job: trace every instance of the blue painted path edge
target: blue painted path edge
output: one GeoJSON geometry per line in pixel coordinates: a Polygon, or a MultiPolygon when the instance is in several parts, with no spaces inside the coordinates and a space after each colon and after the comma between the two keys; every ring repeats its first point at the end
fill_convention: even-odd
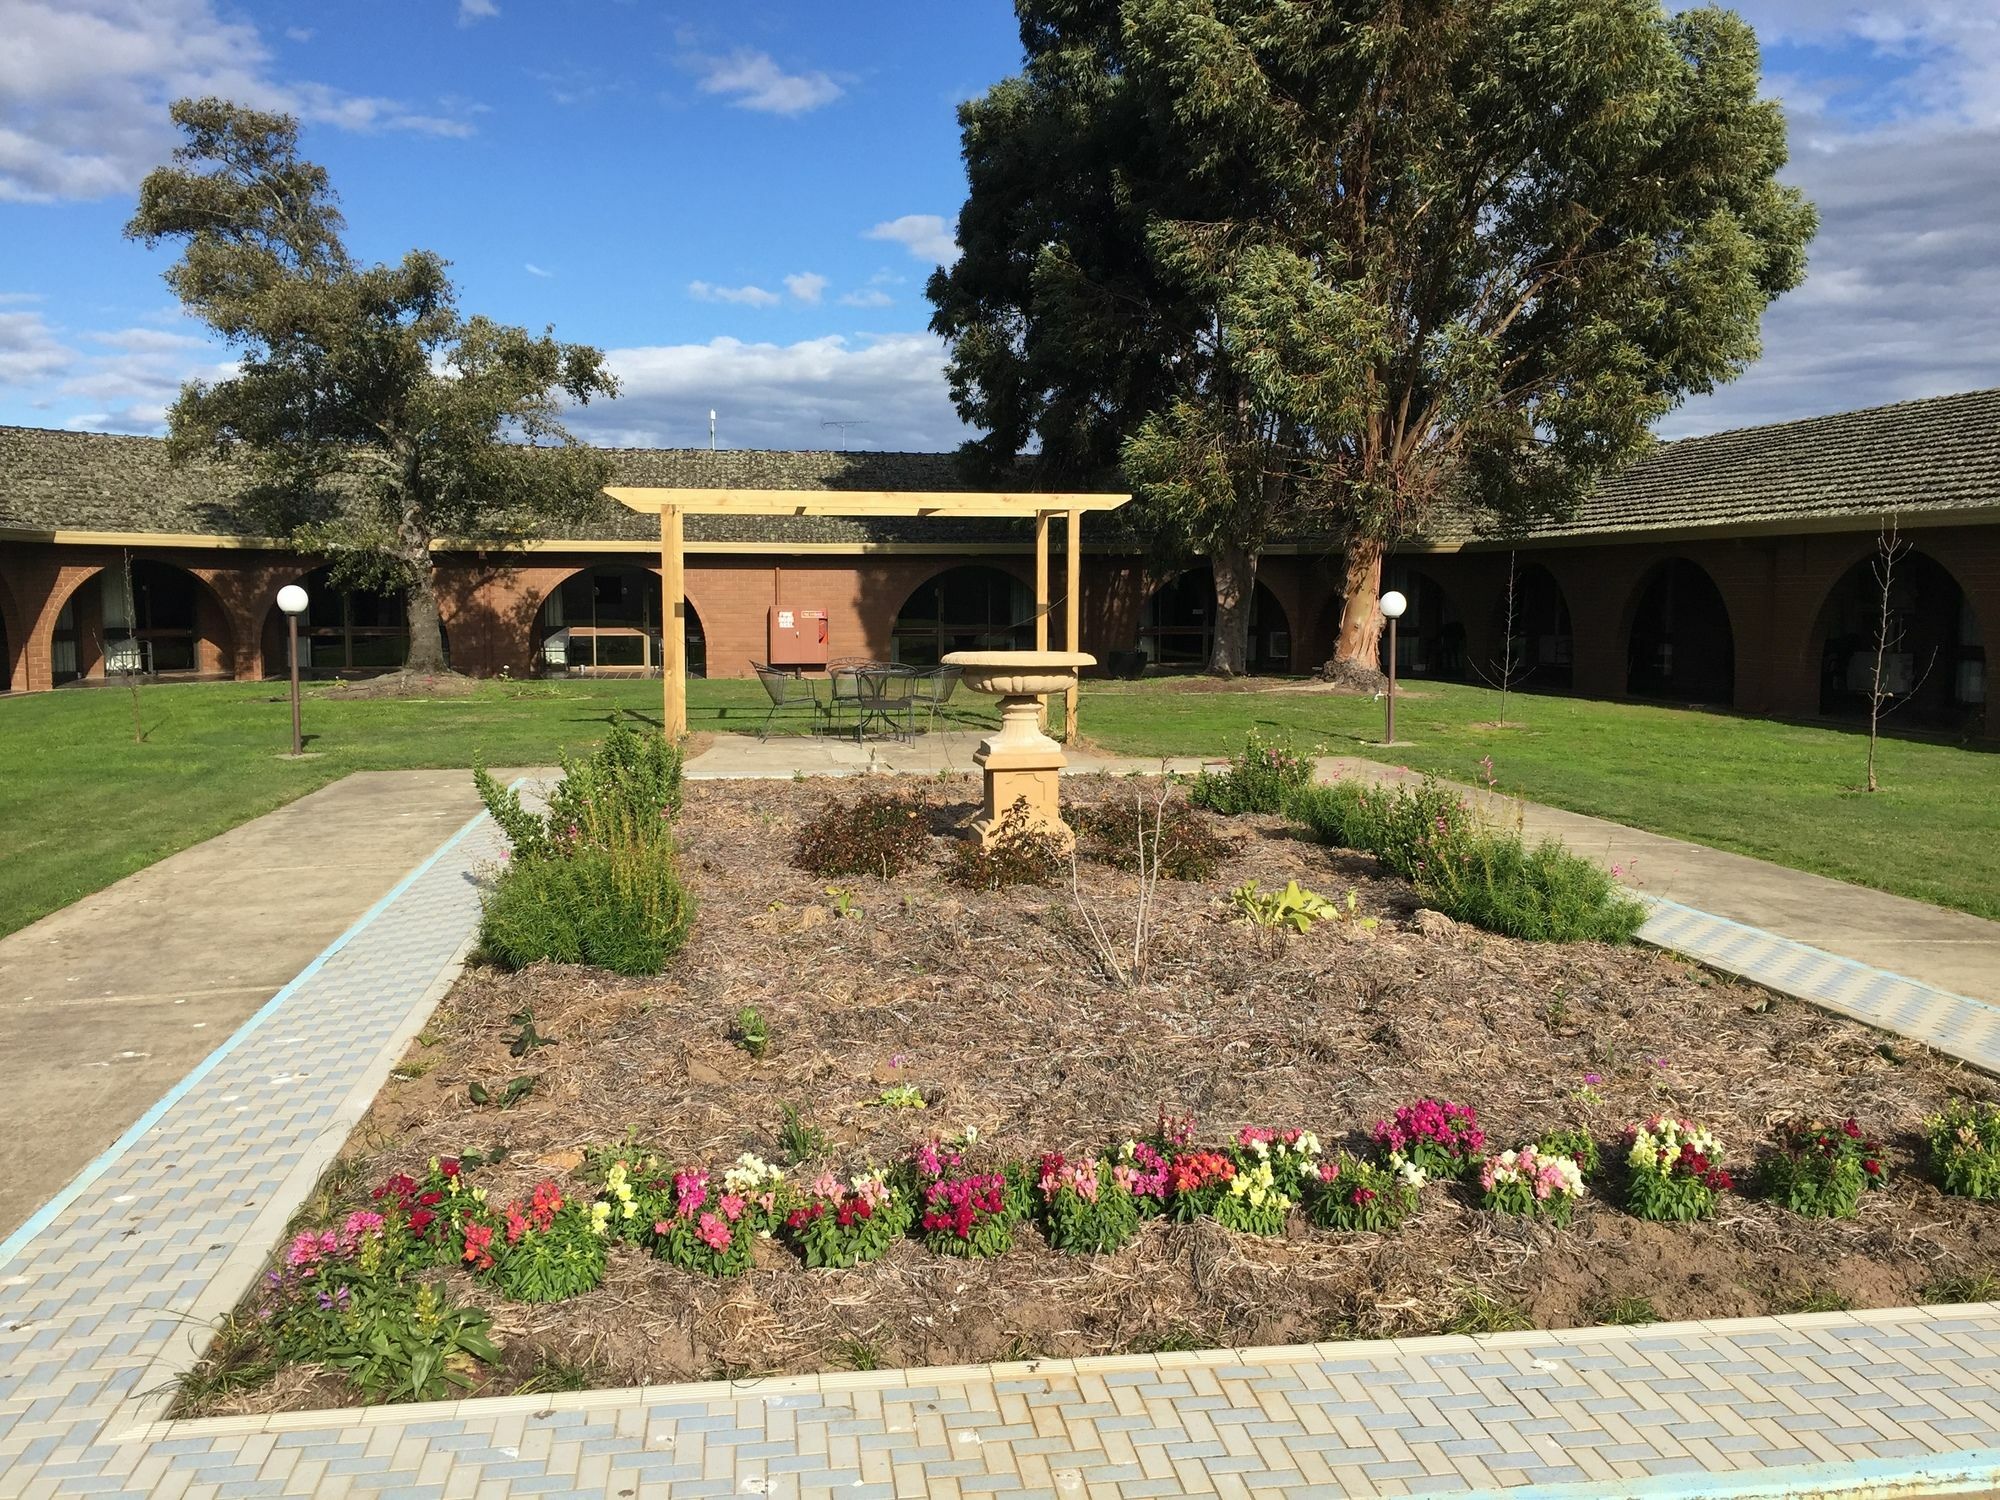
{"type": "Polygon", "coordinates": [[[144,1113],[66,1185],[0,1243],[0,1269],[4,1267],[164,1116],[166,1112],[250,1036],[307,981],[391,906],[408,889],[490,816],[482,809],[370,907],[144,1113]]]}

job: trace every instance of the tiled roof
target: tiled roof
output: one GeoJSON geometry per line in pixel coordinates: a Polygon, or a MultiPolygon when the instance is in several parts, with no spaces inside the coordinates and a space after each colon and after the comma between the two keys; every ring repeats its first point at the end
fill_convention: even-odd
{"type": "MultiPolygon", "coordinates": [[[[1666,443],[1594,492],[1573,519],[1536,528],[1536,537],[1636,534],[1903,512],[2000,509],[2000,388],[1916,401],[1666,443]]],[[[0,426],[0,528],[254,535],[241,472],[210,463],[173,468],[159,439],[0,426]]],[[[952,454],[658,449],[607,449],[617,483],[698,488],[763,488],[813,490],[978,490],[952,454]]],[[[819,543],[928,542],[946,546],[1024,538],[1020,523],[913,519],[689,517],[690,541],[819,543]]],[[[645,539],[658,535],[652,520],[606,501],[598,518],[575,530],[574,540],[645,539]]],[[[1435,527],[1431,541],[1449,544],[1479,535],[1476,519],[1452,516],[1435,527]]],[[[1117,526],[1112,516],[1091,516],[1085,525],[1105,537],[1117,526]]]]}
{"type": "MultiPolygon", "coordinates": [[[[1534,528],[1534,537],[1551,537],[1677,531],[1855,516],[2000,508],[2000,388],[1912,401],[1664,443],[1589,495],[1574,518],[1534,528]]],[[[1478,533],[1476,524],[1460,519],[1437,527],[1434,540],[1460,540],[1478,533]]]]}

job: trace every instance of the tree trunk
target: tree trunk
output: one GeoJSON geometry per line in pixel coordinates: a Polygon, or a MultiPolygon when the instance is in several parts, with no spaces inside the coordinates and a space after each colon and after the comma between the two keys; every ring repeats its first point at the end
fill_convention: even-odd
{"type": "Polygon", "coordinates": [[[1345,595],[1333,663],[1379,671],[1380,639],[1383,623],[1379,608],[1384,547],[1379,540],[1357,538],[1348,544],[1345,556],[1345,595]]]}
{"type": "Polygon", "coordinates": [[[428,675],[442,674],[447,670],[436,591],[434,572],[427,559],[415,568],[406,595],[406,613],[409,637],[409,650],[405,670],[413,674],[428,675]]]}
{"type": "Polygon", "coordinates": [[[1253,551],[1238,547],[1215,548],[1210,558],[1215,590],[1216,604],[1210,672],[1229,678],[1247,672],[1251,605],[1258,557],[1253,551]]]}

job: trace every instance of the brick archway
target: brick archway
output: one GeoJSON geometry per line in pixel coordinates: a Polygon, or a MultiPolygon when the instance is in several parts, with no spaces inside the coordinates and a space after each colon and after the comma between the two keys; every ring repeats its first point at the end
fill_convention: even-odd
{"type": "Polygon", "coordinates": [[[0,578],[0,692],[26,690],[28,631],[13,595],[4,578],[0,578]]]}
{"type": "Polygon", "coordinates": [[[129,559],[135,580],[130,605],[141,618],[127,627],[122,641],[113,641],[113,631],[122,627],[106,624],[102,598],[86,587],[124,569],[124,558],[61,570],[37,625],[45,660],[50,661],[51,683],[102,676],[113,661],[136,660],[158,676],[235,675],[243,657],[236,613],[229,608],[205,569],[190,568],[163,559],[141,555],[129,559]],[[150,580],[163,584],[182,578],[192,587],[192,609],[188,626],[152,627],[142,619],[155,602],[140,596],[150,580]],[[187,637],[189,664],[182,668],[178,652],[181,637],[187,637]],[[136,649],[128,649],[122,642],[136,642],[136,649]],[[170,667],[159,667],[162,660],[176,663],[170,667]],[[66,610],[71,623],[62,625],[66,610]]]}
{"type": "MultiPolygon", "coordinates": [[[[1960,729],[1985,717],[1986,660],[1984,623],[1965,581],[1937,555],[1905,537],[1889,572],[1889,638],[1884,642],[1882,686],[1900,725],[1960,729]]],[[[1807,663],[1817,676],[1814,712],[1828,718],[1865,719],[1874,689],[1877,638],[1882,626],[1882,552],[1870,543],[1828,582],[1809,626],[1807,663]]]]}
{"type": "Polygon", "coordinates": [[[1656,561],[1641,575],[1625,606],[1623,635],[1626,643],[1626,691],[1629,696],[1734,706],[1738,684],[1736,626],[1720,585],[1708,569],[1686,556],[1676,555],[1656,561]]]}
{"type": "MultiPolygon", "coordinates": [[[[527,656],[534,670],[658,672],[659,652],[652,640],[663,632],[663,579],[658,566],[619,562],[595,562],[563,571],[540,589],[526,591],[527,656]],[[584,578],[592,579],[591,601],[597,610],[588,618],[571,619],[565,607],[560,621],[550,619],[552,603],[566,606],[571,585],[584,578]],[[594,581],[599,576],[624,583],[614,604],[601,599],[594,581]],[[567,637],[561,650],[553,655],[547,644],[560,631],[567,637]]],[[[701,609],[693,590],[684,588],[685,622],[689,675],[706,676],[706,638],[701,609]]]]}
{"type": "Polygon", "coordinates": [[[1033,587],[1014,570],[989,561],[953,561],[935,569],[909,589],[890,620],[890,659],[921,666],[937,665],[933,659],[954,650],[1024,648],[1033,644],[1035,629],[1033,587]],[[949,595],[944,587],[949,580],[954,586],[949,595]]]}

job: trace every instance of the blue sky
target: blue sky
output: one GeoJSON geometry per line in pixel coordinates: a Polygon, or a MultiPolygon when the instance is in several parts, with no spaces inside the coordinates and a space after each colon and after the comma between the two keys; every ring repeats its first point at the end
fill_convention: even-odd
{"type": "MultiPolygon", "coordinates": [[[[0,346],[0,422],[154,432],[180,380],[217,371],[224,356],[178,315],[158,277],[168,258],[120,238],[137,180],[172,147],[164,104],[182,92],[216,92],[301,115],[307,152],[333,172],[357,252],[387,258],[420,244],[454,261],[466,307],[607,347],[627,394],[578,415],[577,427],[599,441],[702,443],[712,406],[726,446],[943,447],[962,435],[944,391],[922,281],[953,252],[950,227],[963,194],[953,107],[1018,65],[1012,8],[1002,0],[658,6],[639,0],[351,0],[345,4],[230,4],[225,0],[0,0],[0,346]]],[[[1741,7],[1767,40],[1767,83],[1792,113],[1797,179],[1826,218],[1808,283],[1767,319],[1767,357],[1747,378],[1669,418],[1670,435],[2000,383],[2000,271],[1990,250],[2000,213],[2000,21],[1990,0],[1900,0],[1853,8],[1811,0],[1752,0],[1741,7]]]]}

